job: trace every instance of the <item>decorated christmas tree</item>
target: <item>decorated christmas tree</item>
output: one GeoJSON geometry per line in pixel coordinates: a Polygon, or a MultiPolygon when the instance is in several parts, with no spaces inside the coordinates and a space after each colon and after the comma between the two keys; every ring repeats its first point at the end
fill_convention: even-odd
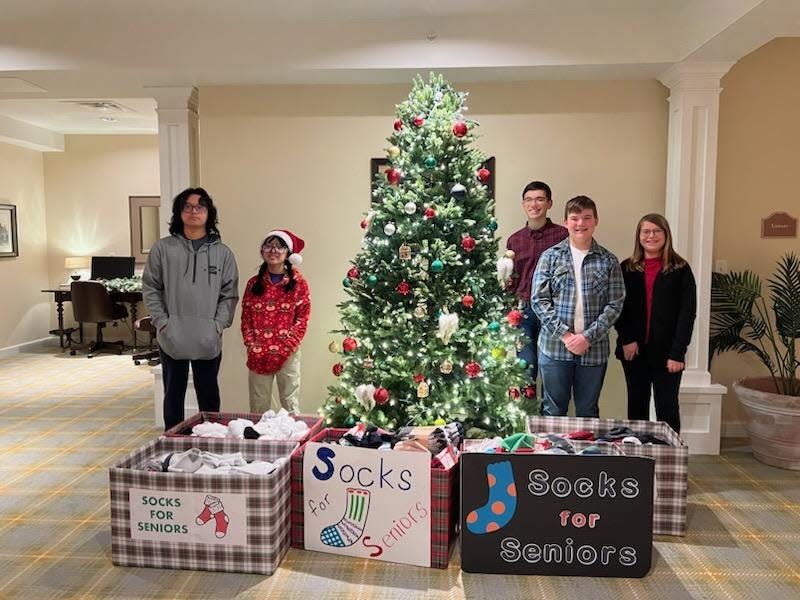
{"type": "Polygon", "coordinates": [[[343,339],[332,341],[328,349],[340,355],[332,370],[338,378],[321,410],[328,424],[348,427],[361,420],[392,429],[408,424],[439,424],[453,419],[494,434],[521,431],[526,407],[521,402],[534,395],[530,386],[522,388],[527,364],[515,355],[523,334],[519,326],[523,315],[513,307],[514,297],[504,291],[504,276],[496,265],[498,243],[493,201],[485,184],[492,174],[482,164],[485,158],[479,150],[470,147],[478,124],[465,118],[467,94],[455,91],[441,76],[431,75],[428,82],[417,76],[407,100],[398,106],[387,153],[389,168],[376,176],[371,207],[360,225],[365,232],[361,248],[342,282],[349,298],[339,305],[343,339]]]}

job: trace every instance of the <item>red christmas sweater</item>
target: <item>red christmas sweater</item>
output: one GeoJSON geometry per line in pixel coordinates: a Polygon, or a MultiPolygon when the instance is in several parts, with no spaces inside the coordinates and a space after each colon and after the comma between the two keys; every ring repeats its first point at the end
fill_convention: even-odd
{"type": "Polygon", "coordinates": [[[250,370],[260,374],[273,374],[279,371],[288,358],[298,349],[306,331],[310,313],[310,301],[308,284],[299,271],[293,269],[296,286],[290,293],[284,289],[288,280],[286,276],[283,281],[273,284],[267,272],[264,277],[264,293],[260,296],[254,295],[251,290],[258,277],[252,277],[247,283],[242,303],[241,329],[247,352],[247,366],[250,370]]]}

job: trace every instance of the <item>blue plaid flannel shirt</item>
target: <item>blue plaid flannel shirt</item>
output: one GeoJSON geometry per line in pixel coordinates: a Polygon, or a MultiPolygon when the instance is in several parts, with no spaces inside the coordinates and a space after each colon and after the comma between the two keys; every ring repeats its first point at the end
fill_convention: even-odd
{"type": "MultiPolygon", "coordinates": [[[[575,282],[573,262],[568,238],[543,252],[533,276],[531,296],[531,305],[541,324],[538,345],[539,350],[554,360],[574,360],[577,356],[569,351],[561,340],[562,336],[573,329],[575,306],[575,282]]],[[[608,361],[609,353],[609,331],[620,315],[625,297],[625,289],[620,265],[615,255],[592,240],[592,245],[582,264],[582,286],[585,330],[583,334],[591,344],[589,350],[580,357],[580,364],[588,366],[600,365],[608,361]]]]}

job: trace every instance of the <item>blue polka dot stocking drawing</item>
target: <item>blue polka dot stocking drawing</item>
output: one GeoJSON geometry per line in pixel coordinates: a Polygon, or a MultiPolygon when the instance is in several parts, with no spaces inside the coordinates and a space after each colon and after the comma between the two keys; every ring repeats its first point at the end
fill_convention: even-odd
{"type": "Polygon", "coordinates": [[[471,533],[480,535],[496,531],[508,524],[516,511],[516,488],[513,476],[512,465],[510,461],[490,463],[487,467],[487,481],[489,490],[488,499],[486,504],[468,513],[466,519],[466,527],[471,533]]]}
{"type": "Polygon", "coordinates": [[[367,519],[370,501],[370,491],[356,488],[347,488],[347,503],[343,517],[338,523],[325,527],[320,534],[320,538],[323,544],[334,547],[345,547],[353,545],[362,536],[367,519]]]}

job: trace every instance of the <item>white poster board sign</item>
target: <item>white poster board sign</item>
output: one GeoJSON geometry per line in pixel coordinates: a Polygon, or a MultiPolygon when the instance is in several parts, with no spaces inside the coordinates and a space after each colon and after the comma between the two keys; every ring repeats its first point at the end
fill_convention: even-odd
{"type": "Polygon", "coordinates": [[[430,566],[431,540],[431,508],[430,453],[404,451],[384,451],[310,442],[305,446],[303,470],[304,502],[304,541],[306,549],[422,566],[430,566]]]}
{"type": "Polygon", "coordinates": [[[131,488],[129,497],[131,538],[136,539],[163,542],[177,542],[234,545],[247,545],[246,494],[213,494],[178,492],[131,488]]]}

